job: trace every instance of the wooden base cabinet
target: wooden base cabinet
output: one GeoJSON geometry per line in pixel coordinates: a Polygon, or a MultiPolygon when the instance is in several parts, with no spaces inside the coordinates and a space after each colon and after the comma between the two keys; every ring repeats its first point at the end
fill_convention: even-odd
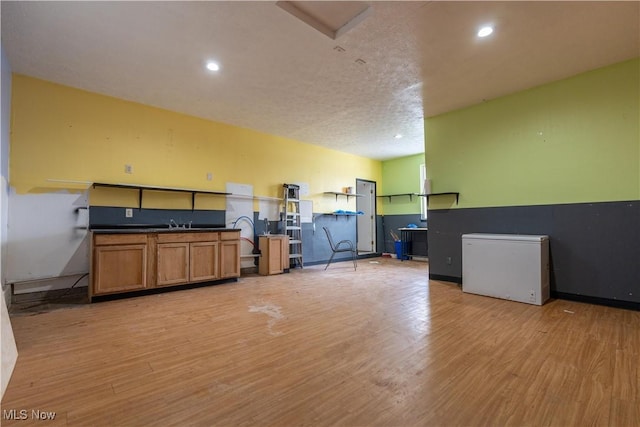
{"type": "Polygon", "coordinates": [[[265,236],[259,236],[259,247],[261,254],[259,261],[259,274],[264,275],[280,274],[289,268],[289,237],[285,235],[267,235],[265,236]]]}
{"type": "Polygon", "coordinates": [[[162,287],[240,277],[240,232],[235,230],[211,231],[145,233],[126,233],[118,234],[94,233],[93,237],[90,296],[142,290],[155,287],[162,287]]]}

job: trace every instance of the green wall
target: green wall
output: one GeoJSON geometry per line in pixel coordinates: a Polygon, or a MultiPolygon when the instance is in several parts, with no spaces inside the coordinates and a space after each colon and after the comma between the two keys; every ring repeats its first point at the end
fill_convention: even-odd
{"type": "Polygon", "coordinates": [[[432,181],[432,192],[459,191],[460,195],[459,205],[447,198],[432,198],[429,208],[511,206],[634,200],[640,199],[640,60],[636,58],[461,110],[425,119],[425,149],[427,161],[427,175],[432,181]]]}
{"type": "MultiPolygon", "coordinates": [[[[382,162],[382,187],[378,194],[381,195],[411,193],[422,193],[423,191],[420,181],[420,165],[425,163],[425,157],[423,152],[419,154],[385,161],[382,162]]],[[[414,197],[411,201],[409,197],[395,197],[390,200],[382,197],[378,199],[378,204],[383,206],[384,215],[420,214],[420,197],[414,197]]]]}

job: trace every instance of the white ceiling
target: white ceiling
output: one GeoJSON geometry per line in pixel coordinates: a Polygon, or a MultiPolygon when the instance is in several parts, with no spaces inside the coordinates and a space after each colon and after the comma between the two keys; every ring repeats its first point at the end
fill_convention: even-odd
{"type": "Polygon", "coordinates": [[[112,96],[319,145],[375,159],[386,159],[424,152],[424,117],[429,117],[627,59],[640,56],[640,2],[444,2],[372,2],[364,20],[333,40],[271,2],[13,2],[1,1],[2,44],[14,72],[112,96]],[[496,27],[493,35],[482,40],[474,36],[480,26],[489,22],[496,27]],[[203,68],[209,58],[220,62],[221,70],[214,74],[203,68]]]}

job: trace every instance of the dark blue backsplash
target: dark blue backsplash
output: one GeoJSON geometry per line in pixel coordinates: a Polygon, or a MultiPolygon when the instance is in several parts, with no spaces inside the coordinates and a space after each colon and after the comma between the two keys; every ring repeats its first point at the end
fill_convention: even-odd
{"type": "Polygon", "coordinates": [[[89,213],[89,224],[90,228],[108,228],[114,226],[168,226],[171,220],[180,225],[191,223],[193,227],[220,227],[231,226],[225,223],[225,211],[221,210],[181,210],[159,209],[142,209],[132,208],[133,217],[129,218],[125,217],[125,208],[115,207],[91,206],[89,213]]]}

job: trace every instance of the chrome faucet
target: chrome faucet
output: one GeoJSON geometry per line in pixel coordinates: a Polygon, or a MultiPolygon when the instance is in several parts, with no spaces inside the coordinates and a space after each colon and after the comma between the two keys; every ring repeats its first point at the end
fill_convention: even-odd
{"type": "Polygon", "coordinates": [[[169,226],[170,230],[172,228],[179,228],[178,224],[172,219],[170,219],[169,226]]]}

